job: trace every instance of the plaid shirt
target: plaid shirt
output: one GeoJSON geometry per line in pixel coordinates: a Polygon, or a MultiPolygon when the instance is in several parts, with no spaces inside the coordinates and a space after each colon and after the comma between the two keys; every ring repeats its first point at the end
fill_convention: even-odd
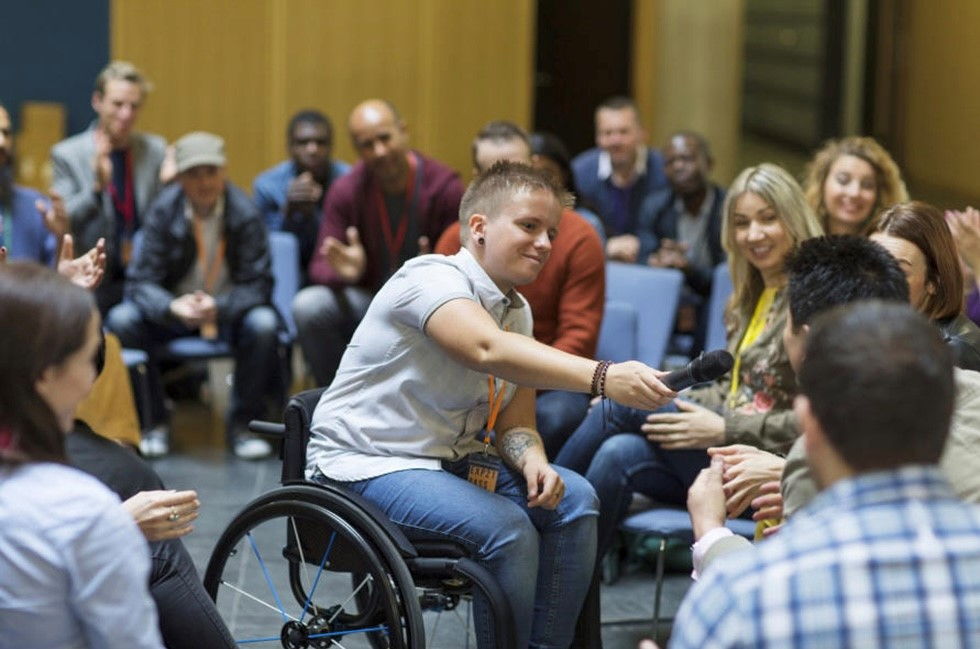
{"type": "Polygon", "coordinates": [[[708,570],[685,599],[675,621],[670,648],[751,647],[934,647],[938,649],[980,646],[980,507],[959,502],[935,467],[907,466],[898,470],[870,473],[839,481],[796,515],[777,536],[759,545],[757,550],[734,555],[708,570]]]}

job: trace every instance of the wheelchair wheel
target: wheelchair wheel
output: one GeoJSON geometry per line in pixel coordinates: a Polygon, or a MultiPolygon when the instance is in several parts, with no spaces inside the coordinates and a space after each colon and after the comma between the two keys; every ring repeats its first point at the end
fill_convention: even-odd
{"type": "Polygon", "coordinates": [[[326,503],[290,499],[288,494],[272,492],[252,503],[235,518],[218,541],[205,574],[204,584],[238,644],[296,649],[333,647],[385,649],[424,648],[424,629],[416,591],[407,568],[391,542],[372,527],[371,521],[350,520],[329,509],[326,503]]]}

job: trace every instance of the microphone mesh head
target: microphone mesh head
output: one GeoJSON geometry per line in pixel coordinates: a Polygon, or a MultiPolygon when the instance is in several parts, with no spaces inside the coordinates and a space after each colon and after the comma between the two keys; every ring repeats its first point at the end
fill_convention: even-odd
{"type": "Polygon", "coordinates": [[[727,350],[714,350],[703,354],[692,365],[692,374],[699,382],[714,380],[721,377],[731,370],[734,365],[734,358],[727,350]]]}

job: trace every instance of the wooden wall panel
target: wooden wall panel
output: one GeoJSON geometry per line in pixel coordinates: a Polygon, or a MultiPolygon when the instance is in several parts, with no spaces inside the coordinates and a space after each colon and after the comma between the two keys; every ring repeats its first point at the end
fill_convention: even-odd
{"type": "Polygon", "coordinates": [[[132,60],[145,69],[157,87],[141,118],[141,127],[172,139],[194,128],[213,130],[228,140],[230,178],[247,188],[256,173],[285,157],[284,129],[289,116],[298,109],[315,106],[328,114],[335,124],[335,156],[351,161],[354,155],[346,136],[346,117],[353,105],[368,97],[381,97],[394,102],[408,122],[414,147],[445,161],[469,177],[469,142],[479,126],[493,118],[509,118],[527,126],[531,116],[534,25],[533,0],[233,0],[114,0],[112,7],[112,56],[132,60]]]}
{"type": "Polygon", "coordinates": [[[903,166],[913,190],[920,186],[933,192],[946,192],[965,199],[977,200],[980,196],[980,184],[977,180],[980,163],[980,148],[974,144],[980,140],[980,83],[980,43],[975,36],[980,20],[980,3],[957,0],[933,0],[927,3],[909,1],[905,6],[908,12],[903,42],[905,67],[897,89],[898,100],[904,107],[900,128],[903,144],[903,166]]]}
{"type": "Polygon", "coordinates": [[[703,134],[712,146],[715,162],[714,180],[723,185],[729,183],[740,170],[736,168],[740,139],[740,119],[742,64],[742,26],[744,22],[744,0],[718,0],[708,3],[683,0],[635,0],[633,83],[637,103],[644,117],[651,146],[660,147],[670,133],[676,130],[689,129],[703,134]]]}

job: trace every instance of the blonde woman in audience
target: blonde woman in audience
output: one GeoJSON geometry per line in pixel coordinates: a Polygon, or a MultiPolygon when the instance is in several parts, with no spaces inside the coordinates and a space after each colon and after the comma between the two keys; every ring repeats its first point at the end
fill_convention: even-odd
{"type": "Polygon", "coordinates": [[[729,190],[723,212],[722,239],[735,289],[728,307],[728,349],[737,359],[731,374],[692,390],[672,404],[653,412],[612,404],[594,407],[554,460],[556,464],[581,472],[595,487],[600,500],[599,557],[611,544],[619,521],[624,517],[634,491],[664,503],[684,505],[689,485],[709,460],[705,448],[725,444],[741,443],[785,453],[798,435],[791,407],[798,387],[781,338],[787,315],[785,258],[799,243],[822,234],[819,223],[806,202],[799,184],[783,168],[766,163],[742,171],[729,190]]]}
{"type": "Polygon", "coordinates": [[[818,217],[827,234],[856,234],[865,236],[873,230],[880,212],[891,205],[909,200],[898,166],[884,148],[870,137],[851,136],[827,141],[807,166],[804,189],[808,203],[818,217]]]}
{"type": "Polygon", "coordinates": [[[100,345],[100,318],[92,295],[49,269],[30,263],[16,263],[0,268],[0,320],[5,323],[0,340],[0,363],[5,375],[0,384],[0,576],[0,645],[14,647],[162,648],[156,610],[148,592],[150,561],[147,546],[135,522],[119,505],[119,499],[97,480],[65,465],[65,435],[71,430],[77,405],[90,390],[96,374],[96,358],[100,345]]]}

